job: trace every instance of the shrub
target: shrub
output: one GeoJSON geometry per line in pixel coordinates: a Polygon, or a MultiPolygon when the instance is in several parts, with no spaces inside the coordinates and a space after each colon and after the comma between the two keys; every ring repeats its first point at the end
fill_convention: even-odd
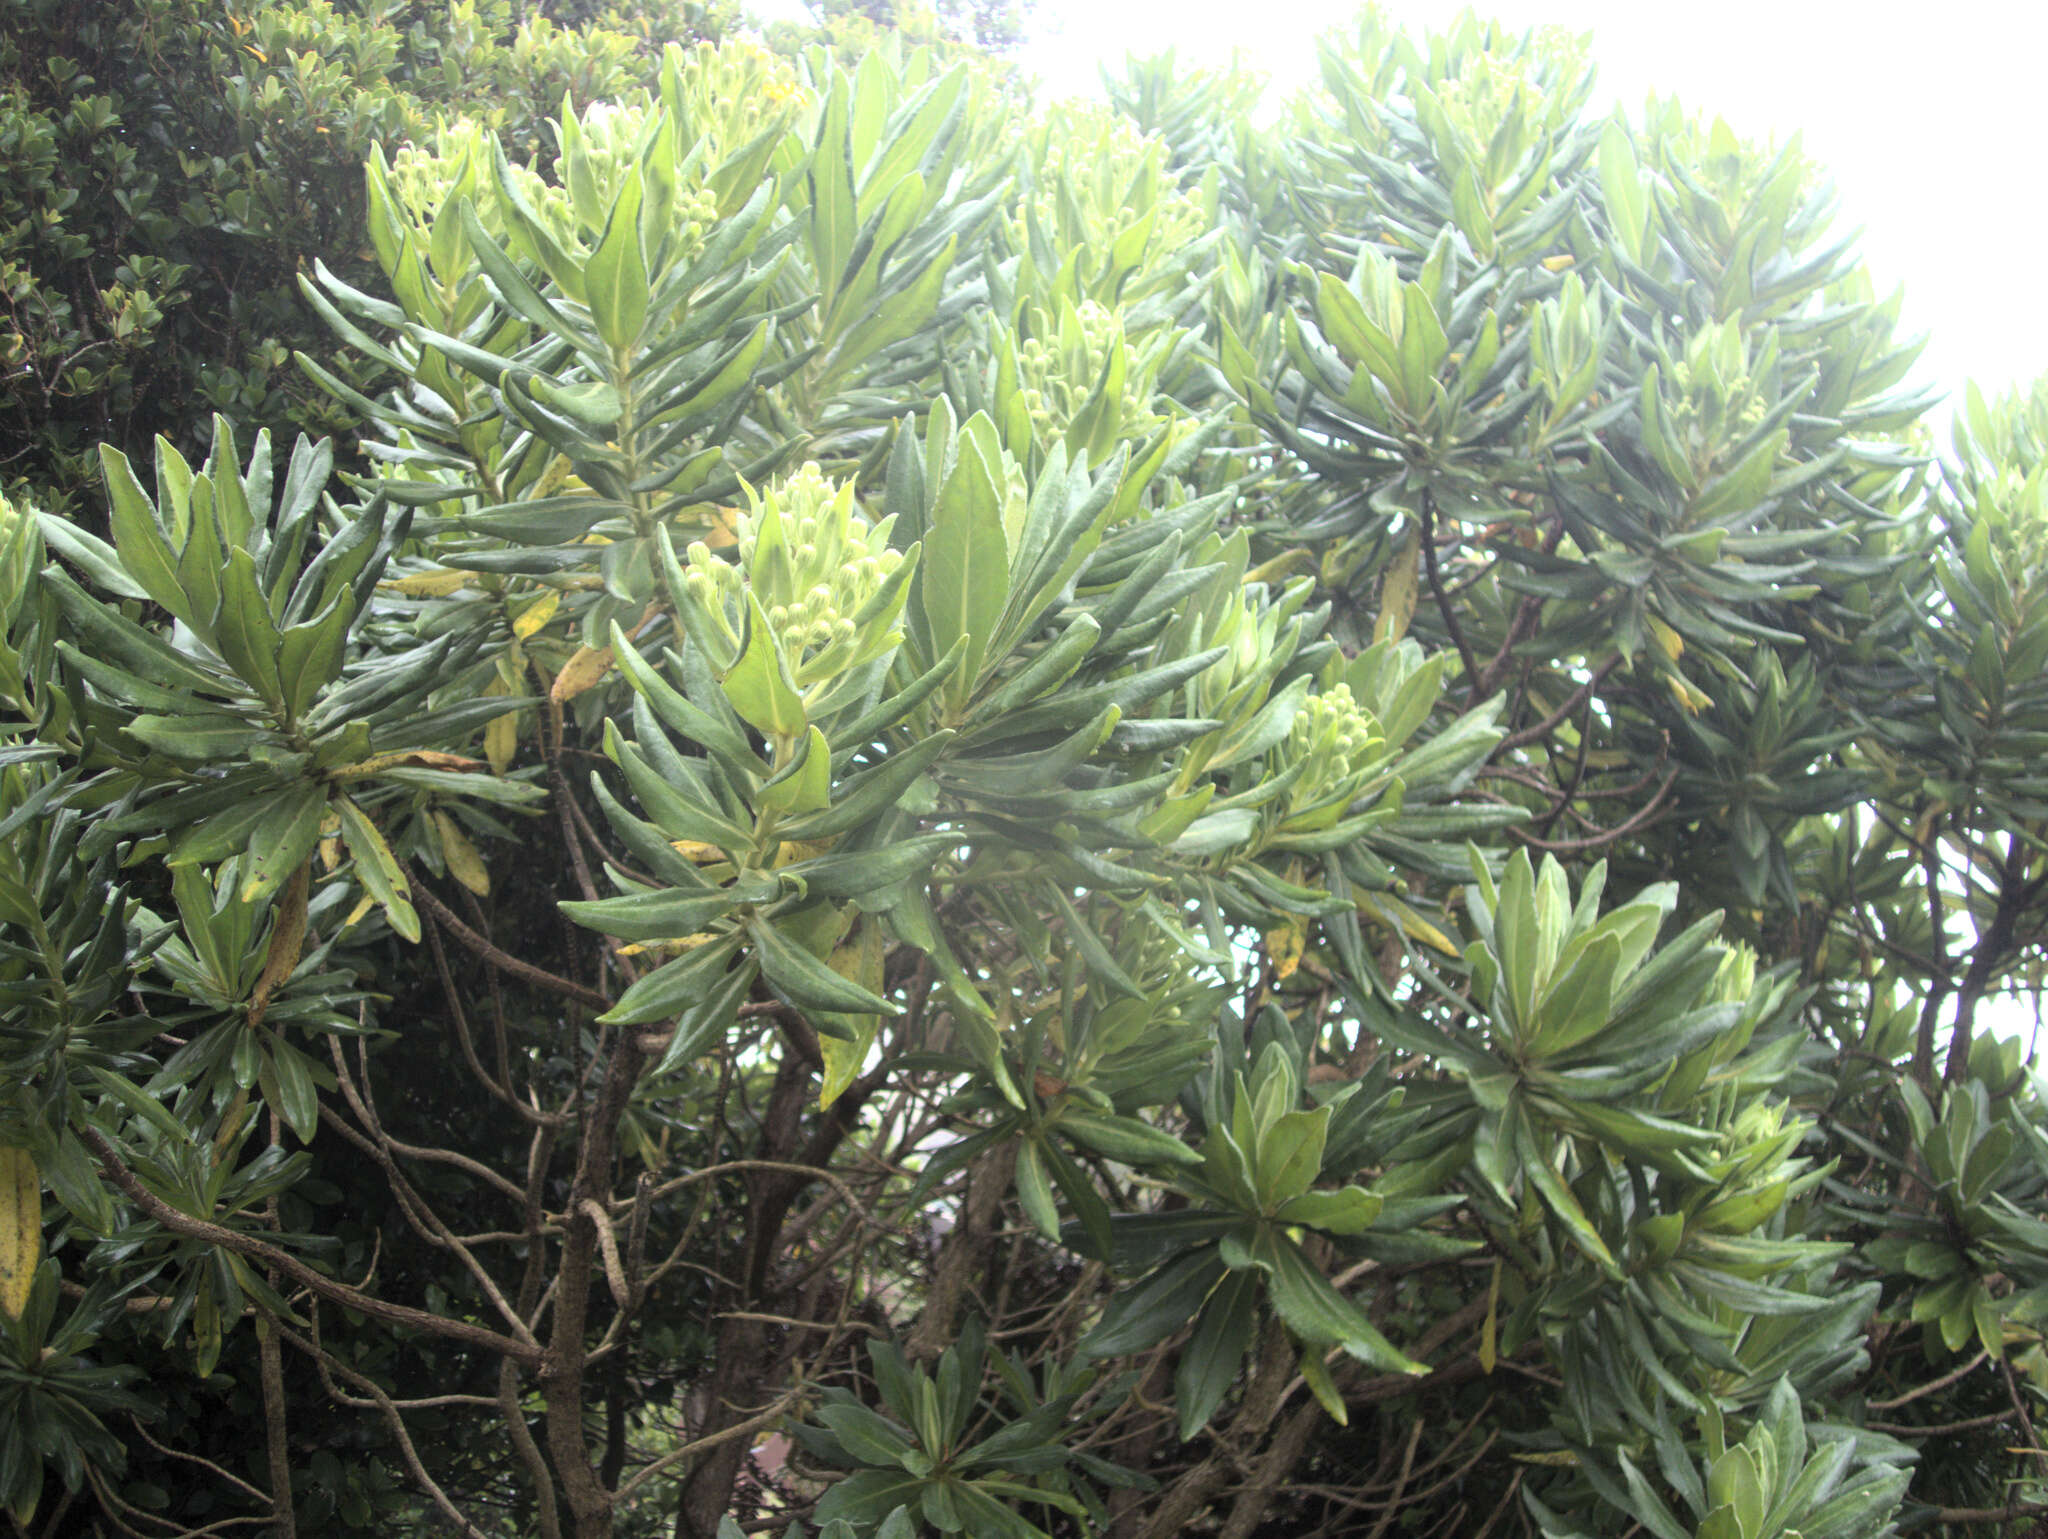
{"type": "Polygon", "coordinates": [[[2041,966],[2039,399],[1971,403],[1939,473],[1913,447],[1925,396],[1803,163],[1677,113],[1595,119],[1577,46],[1463,22],[1418,44],[1368,18],[1323,44],[1323,85],[1254,135],[1241,83],[1137,63],[1113,94],[1153,135],[1085,109],[1028,115],[999,76],[925,52],[670,48],[651,86],[563,111],[547,156],[465,122],[370,163],[367,229],[381,284],[311,262],[302,290],[341,344],[299,362],[363,423],[358,474],[218,421],[210,456],[104,454],[109,536],[17,513],[7,543],[0,886],[7,949],[0,1375],[25,1413],[0,1426],[0,1469],[17,1522],[80,1491],[125,1523],[157,1498],[180,1530],[233,1517],[486,1533],[1167,1534],[1344,1530],[1817,1539],[2031,1518],[2041,1353],[2048,1148],[2033,1070],[1989,1016],[2041,966]],[[144,1330],[263,1415],[264,1440],[173,1491],[121,1484],[123,1413],[188,1416],[183,1387],[137,1393],[144,1330]],[[373,1451],[299,1468],[308,1427],[373,1451]],[[1915,1448],[1961,1431],[1986,1440],[1915,1472],[1915,1448]]]}

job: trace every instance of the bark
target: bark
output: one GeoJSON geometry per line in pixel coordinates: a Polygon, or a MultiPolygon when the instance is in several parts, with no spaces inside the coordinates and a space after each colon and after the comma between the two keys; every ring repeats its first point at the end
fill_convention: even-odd
{"type": "Polygon", "coordinates": [[[1002,1200],[1011,1188],[1018,1151],[1014,1140],[996,1146],[975,1160],[958,1222],[943,1241],[925,1306],[906,1344],[906,1354],[913,1362],[935,1359],[954,1338],[957,1318],[975,1277],[985,1268],[989,1259],[1002,1200]]]}
{"type": "Polygon", "coordinates": [[[609,1193],[620,1120],[645,1061],[634,1033],[621,1030],[612,1044],[604,1082],[586,1121],[575,1178],[568,1201],[553,1310],[553,1331],[538,1374],[547,1409],[545,1428],[549,1456],[570,1512],[574,1539],[608,1539],[612,1528],[613,1496],[593,1467],[584,1433],[584,1376],[591,1284],[598,1247],[597,1225],[582,1205],[587,1201],[601,1206],[609,1193]]]}
{"type": "MultiPolygon", "coordinates": [[[[721,1293],[716,1307],[727,1311],[719,1326],[715,1361],[700,1424],[691,1429],[693,1441],[707,1440],[759,1413],[778,1368],[765,1321],[737,1317],[739,1312],[773,1313],[779,1289],[774,1267],[792,1204],[814,1178],[800,1170],[751,1170],[745,1178],[748,1196],[743,1267],[738,1290],[721,1293]]],[[[793,1048],[779,1066],[763,1118],[758,1159],[822,1172],[852,1129],[862,1107],[882,1082],[887,1066],[847,1089],[822,1119],[807,1142],[802,1139],[802,1111],[811,1091],[811,1071],[817,1061],[813,1037],[809,1054],[793,1048]]],[[[716,1443],[681,1482],[674,1539],[715,1539],[719,1520],[729,1512],[734,1487],[752,1449],[748,1438],[735,1437],[716,1443]]]]}
{"type": "Polygon", "coordinates": [[[266,1448],[275,1539],[296,1539],[281,1353],[275,1322],[267,1315],[259,1315],[257,1322],[261,1385],[266,1431],[266,1448]]]}

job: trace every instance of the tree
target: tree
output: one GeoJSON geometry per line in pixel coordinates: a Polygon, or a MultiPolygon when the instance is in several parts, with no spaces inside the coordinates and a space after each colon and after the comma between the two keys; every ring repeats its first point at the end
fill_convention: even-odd
{"type": "Polygon", "coordinates": [[[369,164],[374,291],[312,261],[302,291],[338,341],[298,365],[366,424],[357,475],[219,420],[209,458],[103,450],[109,535],[21,510],[5,545],[0,880],[5,950],[0,1485],[19,1527],[91,1507],[125,1528],[342,1524],[475,1534],[1163,1535],[1340,1532],[1880,1536],[1900,1520],[2016,1532],[2037,1513],[2048,1149],[2036,1071],[1986,1010],[2041,976],[2041,397],[1967,405],[1952,462],[1932,467],[1915,434],[1927,403],[1807,164],[1657,105],[1640,121],[1593,118],[1577,47],[1466,22],[1417,44],[1370,15],[1322,46],[1323,80],[1274,133],[1250,128],[1242,82],[1133,63],[1108,108],[1026,114],[1000,77],[885,42],[861,56],[670,48],[653,91],[566,110],[541,161],[463,121],[369,164]],[[210,1392],[239,1337],[254,1357],[264,1442],[166,1490],[124,1477],[178,1396],[133,1371],[168,1343],[210,1392]],[[360,1456],[321,1470],[303,1452],[348,1437],[360,1456]]]}
{"type": "MultiPolygon", "coordinates": [[[[220,6],[163,0],[80,7],[60,0],[8,0],[0,57],[0,401],[10,424],[0,442],[0,471],[47,502],[90,517],[102,441],[146,458],[154,435],[166,433],[187,453],[203,453],[214,412],[277,434],[352,435],[356,419],[292,368],[293,350],[325,347],[325,331],[296,292],[297,270],[316,255],[356,282],[372,282],[360,167],[370,152],[427,136],[450,113],[496,128],[510,153],[525,159],[545,148],[546,124],[564,100],[608,99],[648,82],[662,41],[716,39],[737,14],[719,1],[534,4],[481,0],[449,6],[365,6],[350,0],[220,6]]],[[[383,386],[374,370],[350,383],[373,391],[383,386]]]]}

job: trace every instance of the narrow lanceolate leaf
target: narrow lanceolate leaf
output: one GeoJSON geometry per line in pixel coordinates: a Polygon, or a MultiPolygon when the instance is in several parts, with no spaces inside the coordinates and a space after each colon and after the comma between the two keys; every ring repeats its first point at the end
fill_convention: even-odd
{"type": "Polygon", "coordinates": [[[1380,1370],[1418,1374],[1428,1373],[1428,1367],[1405,1356],[1383,1336],[1358,1306],[1338,1292],[1290,1240],[1270,1235],[1262,1240],[1258,1254],[1270,1267],[1268,1285],[1274,1306],[1291,1332],[1304,1342],[1320,1345],[1340,1345],[1350,1355],[1380,1370]]]}
{"type": "Polygon", "coordinates": [[[611,647],[597,648],[583,646],[569,658],[555,678],[550,690],[550,697],[559,703],[573,699],[598,683],[614,664],[614,655],[611,647]]]}
{"type": "Polygon", "coordinates": [[[723,692],[740,717],[761,732],[787,738],[801,733],[806,725],[803,703],[759,600],[748,593],[749,621],[742,653],[722,683],[723,692]]]}
{"type": "Polygon", "coordinates": [[[354,802],[343,797],[339,801],[342,837],[354,862],[357,879],[368,893],[383,909],[394,930],[414,943],[421,938],[420,920],[408,900],[409,884],[382,834],[354,802]]]}
{"type": "Polygon", "coordinates": [[[771,986],[800,1009],[842,1013],[901,1014],[900,1008],[878,994],[836,971],[784,936],[771,921],[754,917],[747,922],[747,933],[754,943],[762,972],[771,986]]]}
{"type": "Polygon", "coordinates": [[[1227,1270],[1214,1245],[1204,1245],[1180,1255],[1134,1286],[1113,1295],[1096,1327],[1080,1342],[1079,1351],[1084,1358],[1117,1357],[1143,1351],[1185,1325],[1227,1270]]]}
{"type": "Polygon", "coordinates": [[[988,465],[975,434],[962,430],[959,457],[940,494],[916,579],[918,595],[935,653],[945,654],[959,638],[966,638],[967,650],[955,682],[954,697],[962,699],[979,674],[989,638],[1008,603],[1010,581],[1008,547],[1002,519],[1000,467],[988,465]]]}
{"type": "Polygon", "coordinates": [[[626,940],[638,942],[685,938],[696,934],[731,910],[734,899],[722,890],[706,894],[692,891],[660,890],[603,900],[562,902],[559,906],[577,924],[626,940]]]}
{"type": "Polygon", "coordinates": [[[125,571],[158,604],[196,629],[205,628],[212,616],[195,618],[178,577],[174,556],[159,527],[148,496],[124,455],[109,446],[101,445],[101,462],[109,496],[110,525],[115,548],[125,571]]]}
{"type": "Polygon", "coordinates": [[[274,991],[295,970],[302,954],[306,933],[311,864],[308,860],[302,862],[288,884],[278,907],[264,966],[252,993],[247,1019],[252,1026],[260,1024],[274,991]]]}
{"type": "Polygon", "coordinates": [[[1380,611],[1375,622],[1373,637],[1375,642],[1390,640],[1398,642],[1405,636],[1416,607],[1418,570],[1420,550],[1420,527],[1419,523],[1388,567],[1383,581],[1380,611]]]}
{"type": "Polygon", "coordinates": [[[0,1148],[0,1307],[10,1318],[19,1320],[27,1306],[41,1255],[41,1181],[33,1156],[26,1148],[0,1148]]]}
{"type": "Polygon", "coordinates": [[[615,352],[626,350],[639,340],[648,311],[649,280],[639,236],[639,211],[642,198],[641,176],[637,169],[631,171],[612,209],[603,238],[585,268],[588,302],[599,334],[615,352]]]}
{"type": "Polygon", "coordinates": [[[597,1019],[604,1024],[637,1025],[674,1018],[704,1000],[722,982],[725,968],[740,944],[740,936],[736,933],[701,944],[634,983],[611,1009],[597,1019]]]}
{"type": "Polygon", "coordinates": [[[1207,1300],[1175,1375],[1175,1389],[1180,1417],[1180,1435],[1185,1442],[1206,1425],[1235,1380],[1254,1333],[1257,1317],[1258,1274],[1255,1269],[1229,1273],[1207,1300]]]}
{"type": "Polygon", "coordinates": [[[449,874],[477,896],[487,896],[490,890],[489,869],[474,845],[450,815],[436,808],[431,816],[449,874]]]}

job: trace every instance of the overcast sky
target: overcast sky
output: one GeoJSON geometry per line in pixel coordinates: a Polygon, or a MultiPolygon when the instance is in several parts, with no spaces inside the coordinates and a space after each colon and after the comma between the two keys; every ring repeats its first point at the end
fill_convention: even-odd
{"type": "MultiPolygon", "coordinates": [[[[1946,4],[1823,3],[1819,0],[1495,0],[1478,10],[1518,28],[1550,23],[1592,33],[1602,97],[1634,107],[1652,90],[1677,95],[1691,108],[1725,117],[1737,132],[1754,140],[1802,134],[1806,153],[1831,170],[1843,200],[1842,225],[1864,229],[1864,250],[1881,289],[1905,284],[1907,327],[1932,335],[1922,367],[1927,378],[1953,388],[1969,377],[1995,389],[2048,373],[2048,308],[2041,301],[2048,206],[2042,195],[2044,95],[2048,95],[2048,9],[2007,0],[1950,0],[1946,4]]],[[[1024,57],[1052,95],[1093,93],[1097,61],[1174,45],[1186,58],[1221,63],[1235,50],[1282,87],[1311,76],[1315,34],[1355,13],[1350,0],[1038,0],[1041,32],[1024,57]]],[[[1448,0],[1390,0],[1385,9],[1409,26],[1442,25],[1463,7],[1448,0]]],[[[757,14],[799,13],[798,0],[756,0],[757,14]]]]}
{"type": "MultiPolygon", "coordinates": [[[[1989,389],[2029,381],[2048,370],[2048,308],[2041,300],[2048,207],[2042,195],[2048,8],[1977,0],[1918,5],[1821,3],[1809,0],[1697,0],[1689,5],[1636,0],[1496,0],[1477,9],[1517,28],[1551,23],[1591,34],[1604,99],[1634,107],[1651,91],[1678,95],[1690,108],[1724,117],[1743,137],[1784,139],[1799,132],[1807,154],[1831,170],[1843,201],[1841,223],[1864,230],[1863,247],[1881,290],[1905,284],[1907,326],[1932,335],[1922,366],[1929,378],[1952,388],[1972,376],[1989,389]]],[[[1312,74],[1314,34],[1355,13],[1350,0],[1040,0],[1049,29],[1027,58],[1054,92],[1088,90],[1097,59],[1174,45],[1186,56],[1221,62],[1235,49],[1282,86],[1312,74]]],[[[1411,27],[1442,25],[1463,7],[1448,0],[1392,0],[1385,9],[1411,27]]]]}

